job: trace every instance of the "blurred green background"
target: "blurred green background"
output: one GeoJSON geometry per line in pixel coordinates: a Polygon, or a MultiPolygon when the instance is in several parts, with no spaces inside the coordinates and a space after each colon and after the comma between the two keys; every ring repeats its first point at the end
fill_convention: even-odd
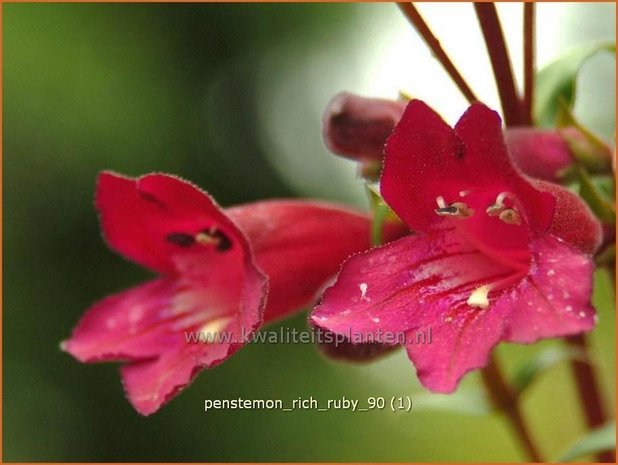
{"type": "MultiPolygon", "coordinates": [[[[203,412],[203,399],[249,398],[290,400],[311,395],[324,401],[344,396],[363,400],[370,396],[424,395],[402,351],[370,366],[341,365],[324,360],[310,345],[251,345],[214,370],[203,372],[190,388],[152,417],[140,418],[124,398],[115,365],[81,365],[57,348],[86,308],[99,298],[142,282],[149,274],[105,249],[92,203],[95,177],[104,168],[134,176],[157,170],[178,174],[206,188],[222,205],[281,196],[311,195],[362,205],[361,189],[350,163],[328,155],[321,143],[319,115],[330,95],[339,90],[374,90],[359,84],[358,73],[381,73],[385,70],[366,70],[366,60],[374,60],[382,31],[406,27],[393,5],[322,4],[203,5],[113,4],[3,4],[3,236],[4,266],[3,337],[3,461],[516,461],[523,458],[500,417],[474,416],[419,408],[408,414],[389,413],[225,411],[203,412]],[[304,161],[303,169],[289,163],[288,155],[304,161]]],[[[525,395],[525,410],[547,456],[553,457],[583,433],[582,419],[567,365],[561,365],[544,375],[525,395]]],[[[615,316],[607,282],[598,289],[601,321],[591,338],[609,409],[613,411],[615,395],[615,316]]],[[[568,7],[561,45],[614,34],[612,7],[568,7]]],[[[593,105],[614,92],[613,61],[599,57],[586,72],[586,83],[593,91],[579,110],[594,117],[606,134],[614,128],[614,107],[593,105]]],[[[529,347],[502,345],[497,352],[511,372],[534,353],[561,342],[549,341],[529,347]]],[[[280,324],[304,330],[306,314],[280,324]]],[[[477,388],[477,374],[466,377],[461,390],[477,388]]]]}

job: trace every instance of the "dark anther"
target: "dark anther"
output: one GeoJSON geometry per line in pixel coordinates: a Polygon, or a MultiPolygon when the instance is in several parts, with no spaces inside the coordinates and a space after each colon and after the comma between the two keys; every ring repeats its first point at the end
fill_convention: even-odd
{"type": "Polygon", "coordinates": [[[172,233],[166,236],[166,240],[169,242],[181,247],[189,247],[194,244],[195,241],[194,236],[184,233],[172,233]]]}
{"type": "Polygon", "coordinates": [[[232,243],[228,236],[220,230],[215,228],[209,228],[211,229],[202,231],[203,233],[207,234],[214,239],[216,239],[216,249],[221,252],[229,250],[232,247],[232,243]]]}
{"type": "Polygon", "coordinates": [[[446,215],[453,215],[457,214],[459,210],[458,210],[457,206],[455,206],[451,205],[446,207],[435,209],[436,213],[446,215]]]}

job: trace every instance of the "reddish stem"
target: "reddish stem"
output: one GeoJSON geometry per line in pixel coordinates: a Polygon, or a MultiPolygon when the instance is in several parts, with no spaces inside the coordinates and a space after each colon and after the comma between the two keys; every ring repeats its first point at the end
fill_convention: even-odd
{"type": "Polygon", "coordinates": [[[494,3],[474,3],[475,10],[481,27],[492,66],[501,102],[505,123],[508,126],[516,126],[525,124],[522,115],[522,106],[517,94],[515,83],[507,48],[500,23],[494,3]]]}
{"type": "Polygon", "coordinates": [[[504,413],[514,431],[519,439],[527,454],[532,462],[543,462],[542,458],[523,417],[518,401],[518,396],[507,383],[494,357],[490,356],[489,362],[484,369],[481,370],[481,376],[490,397],[494,405],[497,410],[504,413]]]}
{"type": "MultiPolygon", "coordinates": [[[[572,371],[575,377],[577,388],[588,426],[591,430],[602,425],[607,421],[594,368],[588,358],[588,344],[583,334],[566,337],[566,342],[575,348],[585,356],[580,360],[575,360],[571,362],[572,371]]],[[[611,451],[597,453],[596,457],[597,461],[604,462],[615,463],[615,453],[611,451]]]]}
{"type": "Polygon", "coordinates": [[[398,3],[398,5],[406,17],[422,37],[433,53],[470,104],[478,100],[465,80],[456,68],[442,47],[439,41],[434,35],[415,7],[412,3],[398,3]]]}
{"type": "Polygon", "coordinates": [[[532,108],[534,93],[534,81],[535,33],[535,4],[532,2],[526,2],[524,5],[524,86],[523,112],[524,122],[527,125],[532,126],[533,121],[532,114],[532,108]]]}

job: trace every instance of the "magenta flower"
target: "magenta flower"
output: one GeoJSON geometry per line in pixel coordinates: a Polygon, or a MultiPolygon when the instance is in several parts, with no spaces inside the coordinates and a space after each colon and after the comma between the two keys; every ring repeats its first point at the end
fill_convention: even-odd
{"type": "Polygon", "coordinates": [[[284,316],[311,302],[321,287],[339,268],[341,262],[351,254],[369,248],[370,223],[367,217],[327,204],[298,201],[267,201],[239,206],[224,211],[205,193],[186,181],[165,174],[153,174],[134,179],[107,172],[100,175],[95,199],[104,235],[111,247],[126,257],[161,275],[151,281],[100,301],[87,311],[68,340],[62,344],[63,349],[82,362],[122,361],[121,376],[129,400],[140,413],[146,415],[153,413],[190,383],[200,370],[218,365],[232,355],[261,324],[284,316]],[[185,335],[190,331],[227,336],[204,343],[189,343],[185,335]]]}
{"type": "Polygon", "coordinates": [[[590,304],[593,266],[591,255],[598,246],[601,234],[598,222],[579,198],[557,185],[526,180],[512,165],[504,143],[499,115],[481,104],[472,104],[452,130],[432,109],[415,99],[407,107],[401,120],[388,140],[381,184],[382,195],[391,208],[417,233],[351,258],[344,265],[335,284],[328,289],[311,316],[312,323],[326,330],[352,336],[352,340],[396,344],[400,336],[422,384],[432,391],[448,393],[453,391],[464,374],[486,364],[491,350],[500,341],[530,343],[539,339],[574,334],[590,330],[595,324],[595,313],[590,304]],[[414,333],[432,334],[430,344],[417,343],[414,333]]]}

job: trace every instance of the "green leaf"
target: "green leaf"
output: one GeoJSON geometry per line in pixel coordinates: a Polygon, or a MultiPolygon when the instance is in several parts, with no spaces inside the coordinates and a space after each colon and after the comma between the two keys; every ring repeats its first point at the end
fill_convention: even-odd
{"type": "Polygon", "coordinates": [[[600,52],[615,52],[615,44],[609,43],[585,44],[572,49],[541,70],[536,77],[536,93],[533,112],[536,123],[543,127],[551,127],[555,125],[560,103],[561,101],[569,109],[573,108],[575,100],[576,80],[580,69],[586,60],[600,52]]]}
{"type": "Polygon", "coordinates": [[[571,461],[580,457],[603,451],[616,449],[616,424],[613,420],[598,428],[590,432],[585,436],[573,445],[556,460],[562,462],[571,461]]]}
{"type": "Polygon", "coordinates": [[[476,390],[460,391],[454,394],[447,395],[441,394],[423,394],[419,396],[413,397],[413,410],[420,411],[426,410],[435,411],[444,411],[473,416],[479,416],[486,415],[492,412],[493,408],[490,404],[484,391],[478,389],[476,390]]]}
{"type": "Polygon", "coordinates": [[[597,217],[603,222],[609,224],[615,224],[616,214],[616,210],[615,205],[611,198],[604,196],[603,188],[594,181],[585,169],[580,166],[577,170],[577,174],[580,182],[580,195],[586,202],[597,217]]]}
{"type": "Polygon", "coordinates": [[[519,395],[527,388],[542,374],[551,368],[564,361],[578,359],[584,359],[583,354],[579,351],[571,347],[563,346],[551,347],[538,353],[532,358],[524,363],[517,371],[512,382],[512,386],[515,391],[519,395]]]}

